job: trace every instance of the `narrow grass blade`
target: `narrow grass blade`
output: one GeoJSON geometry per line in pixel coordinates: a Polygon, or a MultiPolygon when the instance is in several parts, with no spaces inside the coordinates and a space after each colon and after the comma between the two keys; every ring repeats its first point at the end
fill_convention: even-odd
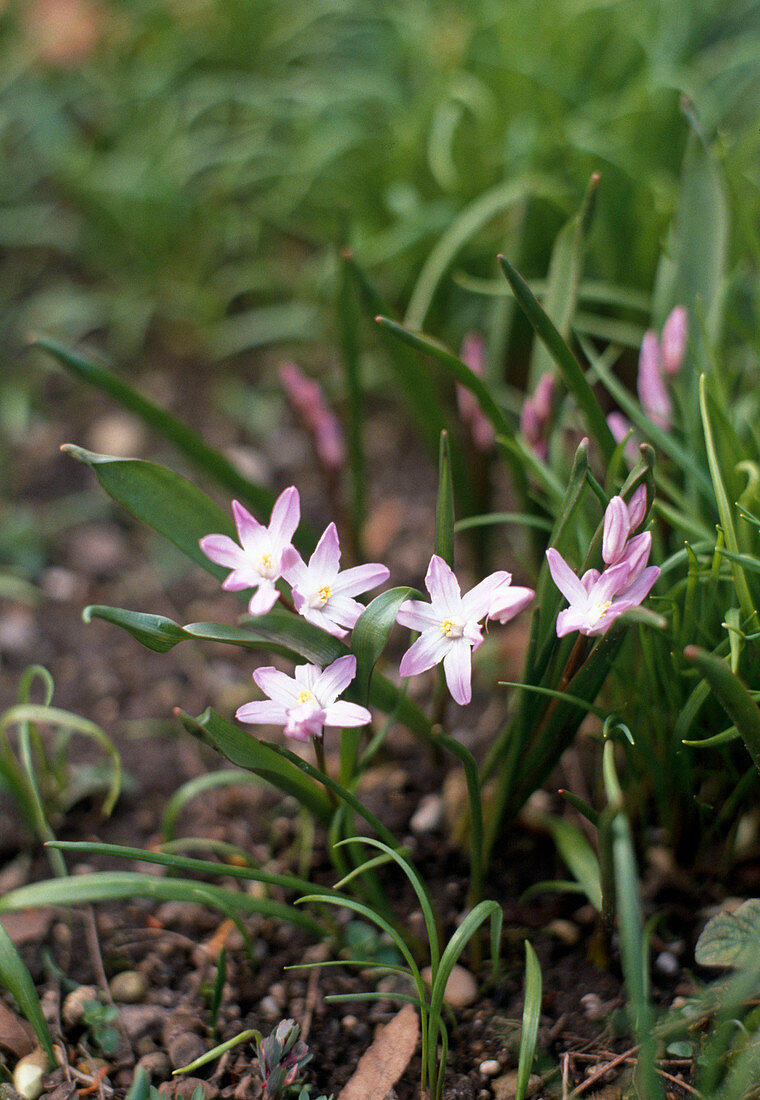
{"type": "Polygon", "coordinates": [[[242,914],[255,914],[298,925],[321,939],[325,929],[310,915],[283,903],[190,880],[167,878],[133,872],[93,872],[86,874],[34,883],[9,892],[0,899],[0,912],[16,911],[43,905],[74,905],[125,900],[141,897],[162,901],[202,902],[218,907],[224,912],[232,911],[242,914]]]}
{"type": "Polygon", "coordinates": [[[456,739],[442,733],[438,735],[437,742],[462,763],[468,792],[470,827],[469,831],[470,851],[470,885],[468,893],[468,903],[474,907],[481,901],[483,884],[484,868],[483,841],[483,807],[482,790],[477,762],[472,753],[456,739]]]}
{"type": "MultiPolygon", "coordinates": [[[[733,521],[733,517],[719,463],[708,408],[707,378],[702,374],[699,384],[700,409],[711,477],[727,550],[734,555],[738,555],[740,550],[733,521]]],[[[734,559],[732,563],[732,569],[736,591],[743,617],[748,622],[757,621],[757,615],[742,565],[734,559]]]]}
{"type": "Polygon", "coordinates": [[[32,704],[19,704],[5,711],[0,719],[0,733],[4,733],[9,726],[20,723],[35,723],[52,725],[78,733],[96,742],[111,759],[112,775],[108,794],[104,802],[103,811],[106,815],[110,814],[118,798],[121,789],[122,773],[121,759],[112,741],[99,726],[87,719],[59,708],[32,704]]]}
{"type": "Polygon", "coordinates": [[[585,419],[590,434],[599,447],[606,462],[611,461],[616,445],[602,409],[586,379],[582,367],[522,277],[504,256],[499,256],[499,262],[517,300],[534,330],[544,344],[560,370],[568,388],[573,395],[585,419]]]}
{"type": "MultiPolygon", "coordinates": [[[[586,243],[593,219],[600,176],[595,172],[591,177],[579,212],[564,225],[557,236],[553,248],[542,306],[565,341],[570,338],[572,321],[576,311],[586,243]]],[[[545,344],[540,341],[534,345],[529,371],[529,378],[533,387],[544,372],[552,370],[552,358],[545,344]]]]}
{"type": "Polygon", "coordinates": [[[259,776],[235,769],[222,769],[222,770],[201,774],[186,782],[170,797],[165,806],[160,825],[160,833],[165,843],[173,840],[176,834],[176,822],[181,812],[196,798],[208,791],[224,787],[240,785],[260,785],[259,776]]]}
{"type": "Polygon", "coordinates": [[[534,1056],[542,1001],[542,978],[540,966],[532,945],[526,939],[525,944],[525,994],[518,1062],[518,1070],[515,1096],[515,1100],[525,1100],[534,1056]]]}
{"type": "Polygon", "coordinates": [[[600,913],[602,905],[602,889],[598,858],[588,841],[579,828],[571,823],[560,818],[544,817],[541,822],[551,834],[560,855],[595,909],[600,913]]]}
{"type": "Polygon", "coordinates": [[[245,881],[256,881],[301,893],[305,892],[318,893],[322,891],[334,896],[334,888],[323,887],[294,875],[269,872],[257,867],[228,863],[216,862],[178,855],[158,850],[135,848],[129,846],[90,842],[56,841],[49,842],[49,847],[80,854],[100,855],[149,863],[175,870],[238,879],[245,881]]]}
{"type": "Polygon", "coordinates": [[[56,1063],[50,1032],[41,1007],[34,983],[29,972],[5,928],[0,923],[0,984],[13,995],[22,1013],[34,1029],[38,1041],[50,1060],[51,1067],[56,1063]]]}
{"type": "Polygon", "coordinates": [[[445,429],[440,435],[438,489],[436,507],[435,542],[435,553],[440,557],[453,569],[454,565],[454,523],[455,519],[454,494],[448,433],[445,429]]]}
{"type": "Polygon", "coordinates": [[[760,771],[760,710],[745,687],[726,662],[719,657],[695,646],[688,646],[684,651],[685,658],[699,669],[718,700],[735,725],[759,773],[760,771]]]}
{"type": "Polygon", "coordinates": [[[275,499],[274,494],[268,489],[243,476],[223,455],[210,446],[196,433],[185,424],[139,393],[111,371],[87,359],[54,340],[46,337],[37,337],[32,345],[47,352],[81,380],[103,391],[125,408],[137,415],[142,421],[168,439],[203,472],[211,476],[225,489],[258,512],[269,514],[275,499]]]}

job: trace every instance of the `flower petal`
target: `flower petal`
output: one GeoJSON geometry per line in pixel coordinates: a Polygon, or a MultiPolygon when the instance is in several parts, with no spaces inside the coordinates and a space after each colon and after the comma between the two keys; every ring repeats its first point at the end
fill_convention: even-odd
{"type": "Polygon", "coordinates": [[[363,706],[340,700],[325,708],[325,725],[331,727],[356,727],[368,724],[372,717],[370,711],[363,706]]]}
{"type": "Polygon", "coordinates": [[[274,551],[282,551],[291,541],[300,521],[300,499],[298,491],[294,485],[283,491],[277,499],[273,507],[269,527],[269,534],[274,551]]]}
{"type": "Polygon", "coordinates": [[[489,618],[503,624],[508,622],[515,617],[531,603],[535,596],[535,591],[531,588],[519,586],[507,586],[497,592],[489,611],[489,618]]]}
{"type": "Polygon", "coordinates": [[[249,614],[254,616],[263,615],[270,611],[280,596],[279,592],[272,582],[263,579],[259,585],[258,589],[252,596],[249,602],[248,608],[249,614]]]}
{"type": "Polygon", "coordinates": [[[630,572],[627,584],[631,584],[642,571],[648,560],[651,549],[651,532],[647,531],[630,539],[625,547],[625,551],[619,561],[628,564],[630,572]]]}
{"type": "Polygon", "coordinates": [[[416,600],[407,600],[400,607],[396,617],[396,622],[413,630],[422,631],[433,626],[439,627],[441,620],[441,616],[435,612],[430,603],[416,600]]]}
{"type": "Polygon", "coordinates": [[[271,666],[265,666],[254,671],[253,678],[258,687],[272,700],[285,707],[292,706],[298,702],[299,686],[294,679],[290,678],[284,673],[271,666]]]}
{"type": "Polygon", "coordinates": [[[238,721],[253,724],[284,725],[287,721],[286,708],[270,699],[258,701],[252,701],[239,707],[235,716],[238,721]]]}
{"type": "Polygon", "coordinates": [[[389,569],[381,563],[370,563],[347,569],[338,574],[331,585],[332,590],[335,595],[341,595],[354,596],[365,592],[387,581],[390,575],[389,569]]]}
{"type": "Polygon", "coordinates": [[[313,692],[316,683],[323,672],[319,666],[311,664],[297,665],[294,671],[294,677],[298,685],[307,690],[313,692]]]}
{"type": "Polygon", "coordinates": [[[443,662],[447,685],[452,696],[458,704],[465,705],[471,701],[472,692],[471,685],[471,648],[469,644],[463,637],[453,642],[445,654],[443,662]]]}
{"type": "Polygon", "coordinates": [[[200,548],[207,557],[215,563],[226,567],[233,568],[240,566],[246,561],[246,555],[239,545],[228,536],[221,534],[210,534],[199,539],[200,548]]]}
{"type": "Polygon", "coordinates": [[[644,520],[646,514],[647,500],[647,490],[645,484],[641,484],[634,492],[627,504],[629,519],[629,529],[631,533],[634,533],[644,520]]]}
{"type": "Polygon", "coordinates": [[[266,528],[257,520],[237,501],[233,500],[232,509],[236,527],[242,546],[247,550],[251,549],[252,544],[255,545],[266,528]]]}
{"type": "Polygon", "coordinates": [[[552,578],[557,587],[570,604],[586,600],[586,590],[581,582],[556,549],[550,547],[546,552],[546,556],[552,578]]]}
{"type": "Polygon", "coordinates": [[[433,555],[430,561],[425,580],[426,587],[431,597],[432,603],[436,610],[440,607],[446,614],[454,618],[458,618],[461,607],[461,596],[460,587],[453,572],[446,562],[439,555],[433,555]]]}
{"type": "Polygon", "coordinates": [[[631,602],[631,606],[638,606],[648,594],[659,576],[661,571],[659,567],[655,566],[649,566],[643,570],[637,578],[631,585],[621,596],[631,602]]]}
{"type": "Polygon", "coordinates": [[[353,654],[347,654],[333,661],[319,676],[314,685],[313,690],[323,707],[329,707],[354,679],[357,665],[356,658],[353,654]]]}
{"type": "Polygon", "coordinates": [[[348,629],[352,629],[365,608],[363,604],[345,595],[338,595],[330,598],[322,610],[327,617],[339,625],[348,629]]]}
{"type": "Polygon", "coordinates": [[[342,638],[347,635],[348,630],[341,627],[323,610],[314,608],[310,606],[307,600],[304,600],[299,608],[298,594],[294,591],[293,595],[296,609],[303,618],[335,637],[342,638]]]}
{"type": "Polygon", "coordinates": [[[330,523],[321,537],[309,561],[309,572],[318,587],[322,584],[330,583],[334,580],[338,573],[341,554],[337,529],[334,523],[330,523]]]}
{"type": "Polygon", "coordinates": [[[461,606],[463,617],[467,620],[479,621],[487,615],[495,597],[502,587],[507,588],[511,582],[511,574],[502,570],[487,576],[462,597],[461,606]]]}
{"type": "Polygon", "coordinates": [[[417,675],[429,669],[440,662],[451,644],[451,640],[441,633],[437,627],[423,633],[404,654],[400,662],[399,671],[402,677],[417,675]]]}
{"type": "Polygon", "coordinates": [[[308,581],[308,569],[301,556],[296,549],[291,546],[284,549],[281,556],[280,565],[280,573],[291,587],[304,587],[308,581]]]}
{"type": "Polygon", "coordinates": [[[626,562],[621,562],[607,568],[600,576],[587,597],[588,603],[594,605],[611,601],[623,592],[630,576],[630,565],[626,562]]]}

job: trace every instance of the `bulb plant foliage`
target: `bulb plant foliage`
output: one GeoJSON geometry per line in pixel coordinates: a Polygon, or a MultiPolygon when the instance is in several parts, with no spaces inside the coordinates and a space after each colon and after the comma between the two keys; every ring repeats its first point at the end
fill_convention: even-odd
{"type": "MultiPolygon", "coordinates": [[[[602,760],[607,798],[600,855],[601,906],[618,906],[625,972],[642,1047],[652,1012],[643,973],[646,961],[629,821],[657,821],[684,860],[694,856],[705,814],[715,835],[724,836],[756,789],[760,767],[760,661],[760,472],[757,417],[737,340],[722,327],[728,234],[724,184],[710,147],[691,124],[682,172],[679,206],[647,310],[654,328],[628,322],[591,340],[578,320],[586,242],[592,225],[598,178],[593,177],[582,207],[558,235],[549,279],[535,292],[506,257],[500,257],[504,293],[513,296],[536,336],[525,399],[494,381],[482,337],[468,340],[462,359],[414,325],[376,317],[397,362],[423,378],[431,363],[459,386],[460,425],[453,416],[441,439],[435,531],[425,581],[428,599],[382,563],[363,563],[360,554],[364,500],[361,377],[347,339],[346,515],[333,517],[319,538],[301,522],[299,488],[290,485],[277,496],[247,480],[192,432],[102,369],[50,340],[40,342],[60,363],[135,409],[235,501],[221,509],[192,482],[155,463],[98,455],[71,444],[66,450],[91,468],[104,490],[246,601],[238,623],[180,623],[146,611],[92,605],[84,613],[116,624],[159,653],[189,640],[231,644],[249,652],[259,697],[239,707],[236,718],[255,732],[242,731],[227,715],[178,713],[186,728],[217,747],[224,756],[292,795],[326,831],[328,852],[340,876],[339,894],[287,875],[277,881],[303,904],[279,904],[210,886],[203,895],[221,907],[276,914],[324,935],[324,902],[340,904],[387,931],[402,954],[423,1021],[423,1086],[439,1096],[448,1040],[441,1016],[446,973],[482,923],[490,919],[496,958],[502,910],[482,896],[493,851],[529,797],[554,769],[588,715],[627,729],[625,789],[617,779],[608,741],[602,760]],[[442,948],[424,884],[386,825],[360,801],[359,783],[392,724],[403,724],[420,741],[462,764],[468,793],[471,881],[467,916],[442,948]],[[391,861],[408,876],[426,917],[432,991],[424,989],[415,958],[388,907],[378,870],[391,861]],[[527,627],[520,681],[489,683],[478,663],[484,639],[521,614],[527,627]],[[479,701],[497,696],[504,704],[485,759],[478,761],[447,729],[479,701]],[[466,534],[496,527],[501,533],[475,543],[476,575],[455,567],[455,550],[466,534]],[[496,513],[487,488],[496,476],[508,479],[516,511],[496,513]],[[622,383],[630,344],[640,345],[636,393],[622,383]],[[428,693],[411,698],[405,679],[427,675],[428,693]],[[400,659],[385,654],[390,639],[405,649],[400,659]],[[337,771],[327,769],[326,747],[337,750],[337,771]],[[261,734],[282,726],[285,740],[268,741],[261,734]],[[341,569],[341,542],[357,563],[341,569]],[[477,427],[483,448],[463,444],[477,427]],[[360,855],[363,844],[379,850],[369,862],[360,855]],[[273,651],[289,666],[287,672],[270,664],[273,651]],[[286,739],[313,747],[295,753],[286,739]]],[[[90,900],[148,890],[136,874],[108,872],[69,883],[45,900],[90,900]]],[[[377,296],[353,256],[343,257],[350,285],[376,312],[377,296]]],[[[213,864],[161,852],[149,856],[169,867],[215,873],[213,864]]],[[[31,903],[28,887],[0,900],[0,909],[31,903]]],[[[272,884],[277,877],[250,866],[234,872],[272,884]]],[[[166,896],[180,896],[187,885],[175,877],[162,884],[166,896]]],[[[642,312],[640,302],[628,297],[622,309],[642,312]]]]}

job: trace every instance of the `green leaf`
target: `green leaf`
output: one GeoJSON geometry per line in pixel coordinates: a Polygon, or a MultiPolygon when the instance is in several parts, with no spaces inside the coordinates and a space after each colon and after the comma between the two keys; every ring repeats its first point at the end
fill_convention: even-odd
{"type": "Polygon", "coordinates": [[[542,978],[540,965],[532,946],[526,938],[525,943],[526,964],[525,969],[525,995],[520,1042],[515,1100],[525,1100],[534,1056],[542,1003],[542,978]]]}
{"type": "Polygon", "coordinates": [[[171,441],[198,469],[214,478],[222,487],[258,512],[270,514],[275,498],[271,491],[245,477],[220,453],[206,443],[200,436],[181,421],[146,398],[109,370],[83,357],[56,341],[44,336],[33,340],[33,345],[49,353],[61,364],[83,381],[103,391],[125,408],[136,414],[143,422],[171,441]]]}
{"type": "MultiPolygon", "coordinates": [[[[545,291],[542,302],[543,307],[565,341],[570,338],[572,321],[576,311],[586,243],[596,204],[596,194],[600,178],[597,172],[591,176],[580,211],[565,224],[558,234],[553,247],[545,291]]],[[[529,371],[529,378],[533,387],[544,372],[552,370],[552,358],[543,342],[537,342],[533,349],[529,371]]]]}
{"type": "Polygon", "coordinates": [[[573,395],[580,410],[584,415],[590,435],[598,445],[606,463],[611,462],[616,445],[602,409],[585,377],[583,369],[572,351],[562,337],[522,277],[504,256],[499,256],[499,262],[518,302],[535,332],[544,343],[560,370],[568,388],[573,395]]]}
{"type": "Polygon", "coordinates": [[[231,762],[253,772],[286,793],[293,795],[318,820],[327,826],[332,818],[333,808],[324,791],[290,762],[279,755],[272,746],[259,740],[223,719],[209,708],[196,719],[180,711],[178,716],[188,731],[206,740],[231,762]]]}
{"type": "Polygon", "coordinates": [[[232,519],[190,482],[167,468],[145,460],[117,458],[88,451],[72,444],[67,444],[62,449],[90,467],[107,493],[137,518],[165,537],[197,564],[221,580],[226,576],[229,570],[210,561],[200,549],[199,540],[206,534],[221,533],[236,538],[236,532],[232,519]]]}
{"type": "Polygon", "coordinates": [[[453,569],[454,565],[454,523],[455,519],[454,496],[448,431],[443,430],[440,439],[438,489],[436,506],[435,553],[440,557],[453,569]]]}
{"type": "MultiPolygon", "coordinates": [[[[0,923],[0,984],[13,995],[22,1013],[34,1029],[37,1039],[49,1058],[51,1065],[56,1065],[56,1060],[50,1034],[33,981],[14,944],[4,927],[0,923]]],[[[5,899],[0,897],[0,907],[5,899]]],[[[49,904],[43,901],[38,904],[49,904]]]]}
{"type": "MultiPolygon", "coordinates": [[[[709,416],[707,382],[705,375],[701,375],[699,385],[700,408],[710,471],[719,514],[727,549],[732,555],[739,555],[740,551],[733,520],[733,516],[721,471],[709,416]]],[[[757,621],[757,615],[741,562],[733,558],[731,566],[737,595],[743,616],[747,622],[757,621]]]]}
{"type": "Polygon", "coordinates": [[[756,965],[760,948],[760,898],[744,901],[733,913],[720,913],[710,919],[700,935],[695,948],[695,961],[701,966],[738,969],[756,965]]]}
{"type": "Polygon", "coordinates": [[[602,903],[602,889],[598,858],[581,830],[570,822],[561,818],[543,817],[542,821],[552,836],[560,855],[596,910],[601,913],[602,903]]]}
{"type": "Polygon", "coordinates": [[[688,646],[684,651],[685,658],[699,669],[723,708],[732,720],[740,734],[756,768],[760,773],[760,710],[745,687],[724,660],[695,646],[688,646]]]}
{"type": "Polygon", "coordinates": [[[225,912],[256,914],[298,925],[322,939],[325,930],[313,917],[291,906],[268,899],[196,881],[161,877],[133,872],[93,872],[85,874],[33,883],[9,892],[0,899],[0,912],[16,911],[43,905],[74,905],[125,900],[141,897],[162,901],[199,902],[212,905],[225,912]]]}
{"type": "Polygon", "coordinates": [[[382,593],[373,599],[363,612],[353,628],[351,648],[357,659],[357,672],[352,686],[358,702],[365,706],[368,700],[373,669],[384,648],[400,607],[404,602],[417,594],[415,589],[408,587],[398,587],[382,593]]]}
{"type": "Polygon", "coordinates": [[[164,653],[170,650],[179,642],[187,638],[187,633],[177,624],[167,617],[101,605],[88,605],[82,613],[84,623],[90,623],[93,618],[101,619],[123,628],[144,646],[156,652],[164,653]]]}

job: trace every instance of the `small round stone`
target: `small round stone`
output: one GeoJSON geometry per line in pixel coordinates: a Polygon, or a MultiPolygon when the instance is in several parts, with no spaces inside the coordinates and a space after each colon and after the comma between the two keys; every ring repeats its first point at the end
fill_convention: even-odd
{"type": "MultiPolygon", "coordinates": [[[[444,1000],[453,1008],[462,1008],[470,1006],[478,999],[478,987],[475,979],[472,974],[463,967],[455,965],[452,970],[445,987],[444,1000]]],[[[422,979],[429,984],[432,980],[432,969],[428,967],[422,971],[422,979]]]]}
{"type": "Polygon", "coordinates": [[[61,1011],[61,1016],[64,1023],[70,1027],[78,1026],[83,1020],[85,1002],[99,1000],[98,989],[92,985],[83,985],[76,988],[65,997],[61,1011]]]}
{"type": "Polygon", "coordinates": [[[479,1072],[482,1077],[492,1077],[498,1075],[501,1069],[500,1063],[495,1059],[489,1059],[482,1062],[479,1067],[479,1072]]]}
{"type": "Polygon", "coordinates": [[[110,991],[114,1001],[126,1004],[139,1004],[143,1002],[148,991],[148,981],[142,972],[134,970],[119,972],[109,982],[110,991]]]}

